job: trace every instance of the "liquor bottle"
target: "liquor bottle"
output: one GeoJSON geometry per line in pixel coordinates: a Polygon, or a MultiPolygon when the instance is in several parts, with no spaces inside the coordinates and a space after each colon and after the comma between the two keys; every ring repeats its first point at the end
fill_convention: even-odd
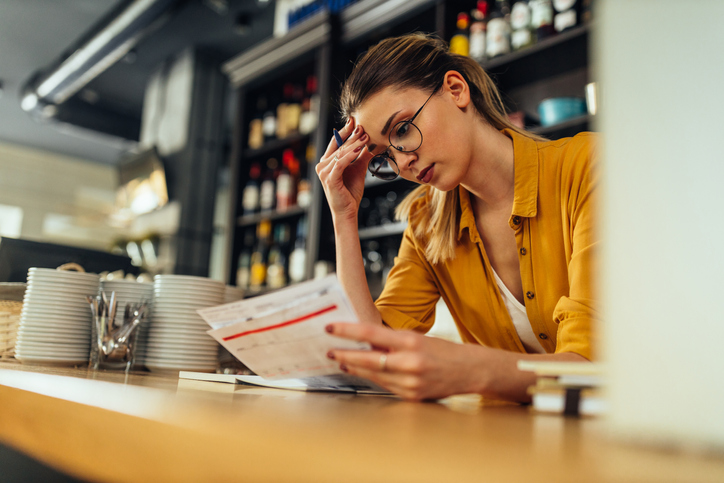
{"type": "Polygon", "coordinates": [[[268,264],[266,278],[267,287],[274,289],[283,287],[287,285],[287,255],[286,251],[289,240],[289,228],[287,224],[279,224],[274,227],[274,240],[271,248],[269,252],[268,264]]]}
{"type": "Polygon", "coordinates": [[[299,132],[299,128],[302,108],[301,104],[303,100],[304,92],[303,88],[299,85],[295,84],[289,84],[290,87],[285,87],[288,91],[288,99],[286,111],[287,133],[289,135],[295,134],[299,132]]]}
{"type": "Polygon", "coordinates": [[[486,58],[487,15],[488,11],[488,4],[486,0],[479,0],[476,7],[472,13],[473,20],[470,27],[469,48],[469,56],[481,64],[486,58]]]}
{"type": "Polygon", "coordinates": [[[275,139],[276,137],[277,121],[274,107],[268,103],[265,111],[263,115],[262,126],[263,133],[265,142],[267,142],[275,139]]]}
{"type": "Polygon", "coordinates": [[[260,188],[259,203],[260,211],[265,212],[271,211],[275,208],[276,194],[276,188],[275,177],[278,164],[277,160],[274,157],[267,160],[267,165],[260,188]]]}
{"type": "Polygon", "coordinates": [[[249,126],[248,145],[250,149],[256,149],[261,148],[264,142],[263,121],[263,116],[266,109],[266,100],[264,97],[260,97],[257,102],[257,107],[249,126]]]}
{"type": "Polygon", "coordinates": [[[511,49],[510,44],[510,26],[509,21],[510,14],[507,1],[501,0],[496,0],[495,6],[490,16],[488,23],[486,43],[486,54],[489,59],[505,54],[510,53],[511,49]]]}
{"type": "Polygon", "coordinates": [[[294,283],[304,281],[306,277],[306,250],[307,228],[307,219],[304,217],[299,220],[297,226],[296,237],[293,250],[289,257],[289,280],[294,283]]]}
{"type": "Polygon", "coordinates": [[[293,206],[295,198],[294,194],[295,186],[295,181],[292,177],[290,170],[290,166],[294,159],[294,154],[292,150],[288,148],[283,151],[282,160],[282,165],[278,176],[276,180],[276,209],[280,211],[286,210],[293,206]]]}
{"type": "Polygon", "coordinates": [[[553,0],[554,14],[554,20],[553,22],[555,31],[559,33],[579,25],[581,20],[581,0],[553,0]]]}
{"type": "Polygon", "coordinates": [[[469,17],[467,13],[462,12],[458,14],[456,25],[457,30],[450,40],[449,52],[452,53],[467,56],[469,55],[469,35],[468,31],[469,23],[469,17]]]}
{"type": "Polygon", "coordinates": [[[261,173],[261,168],[259,164],[255,162],[250,166],[249,178],[242,192],[242,201],[243,215],[248,215],[253,214],[259,211],[260,203],[260,189],[259,180],[261,173]]]}
{"type": "Polygon", "coordinates": [[[269,237],[271,229],[271,222],[268,220],[262,220],[257,226],[257,244],[250,258],[251,268],[249,288],[252,290],[259,290],[263,287],[266,280],[268,251],[269,243],[269,237]]]}
{"type": "Polygon", "coordinates": [[[317,128],[319,112],[319,96],[317,92],[317,77],[311,74],[307,79],[306,86],[306,94],[302,104],[302,112],[300,115],[300,122],[299,129],[300,133],[304,135],[309,134],[317,128]]]}
{"type": "Polygon", "coordinates": [[[531,11],[527,0],[518,0],[513,6],[511,12],[511,46],[513,51],[519,50],[534,43],[534,37],[531,20],[531,11]]]}
{"type": "Polygon", "coordinates": [[[276,137],[279,139],[287,138],[288,133],[287,105],[291,102],[291,98],[293,87],[290,83],[285,83],[282,89],[282,98],[281,102],[277,104],[276,113],[276,137]]]}
{"type": "Polygon", "coordinates": [[[529,0],[529,4],[531,11],[531,21],[532,27],[536,32],[536,39],[539,41],[554,34],[555,32],[553,25],[553,7],[550,0],[529,0]]]}
{"type": "Polygon", "coordinates": [[[236,286],[244,290],[249,289],[251,273],[251,255],[254,239],[254,235],[252,231],[246,231],[244,238],[244,245],[242,251],[239,256],[238,260],[236,278],[236,286]]]}

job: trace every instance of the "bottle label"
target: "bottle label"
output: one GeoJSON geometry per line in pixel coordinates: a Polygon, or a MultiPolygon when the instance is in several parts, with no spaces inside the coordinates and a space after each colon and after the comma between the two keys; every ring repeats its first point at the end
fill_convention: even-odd
{"type": "Polygon", "coordinates": [[[451,40],[449,49],[450,53],[459,54],[459,55],[468,56],[469,54],[469,41],[466,35],[458,34],[453,36],[451,40]]]}
{"type": "Polygon", "coordinates": [[[575,10],[569,10],[564,12],[560,13],[555,16],[554,25],[556,31],[561,32],[566,29],[572,27],[576,26],[576,14],[575,10]]]}
{"type": "Polygon", "coordinates": [[[507,22],[502,18],[494,18],[489,21],[487,35],[487,54],[490,58],[510,52],[509,34],[507,22]]]}
{"type": "Polygon", "coordinates": [[[280,174],[277,179],[276,190],[277,209],[284,209],[289,208],[292,204],[292,191],[293,181],[291,176],[287,174],[280,174]]]}
{"type": "Polygon", "coordinates": [[[553,10],[551,0],[530,0],[529,4],[531,11],[531,23],[533,28],[539,28],[546,25],[551,25],[553,21],[553,10]]]}
{"type": "Polygon", "coordinates": [[[263,119],[263,133],[266,138],[274,138],[276,131],[276,119],[273,114],[269,113],[263,119]]]}
{"type": "Polygon", "coordinates": [[[531,21],[531,13],[529,5],[525,2],[516,2],[511,10],[511,14],[510,18],[512,30],[516,30],[525,29],[530,25],[531,21]]]}
{"type": "Polygon", "coordinates": [[[532,43],[532,35],[530,30],[526,29],[522,29],[513,32],[511,36],[511,42],[513,50],[517,50],[529,45],[532,43]]]}
{"type": "Polygon", "coordinates": [[[264,210],[268,210],[273,209],[276,195],[275,190],[275,185],[273,180],[264,180],[261,185],[259,199],[259,203],[260,209],[264,210]]]}
{"type": "Polygon", "coordinates": [[[252,213],[256,211],[259,207],[260,195],[260,191],[257,185],[250,185],[245,187],[242,195],[242,206],[245,213],[252,213]]]}
{"type": "Polygon", "coordinates": [[[479,62],[481,62],[485,59],[486,45],[486,34],[485,25],[481,22],[476,22],[471,25],[470,32],[470,57],[479,62]]]}
{"type": "Polygon", "coordinates": [[[250,271],[249,267],[242,267],[237,270],[236,281],[236,285],[240,288],[245,289],[249,287],[250,279],[250,271]]]}
{"type": "Polygon", "coordinates": [[[267,269],[266,278],[267,286],[270,288],[280,288],[286,286],[286,279],[283,266],[279,264],[271,264],[267,269]]]}
{"type": "Polygon", "coordinates": [[[296,282],[300,282],[304,280],[305,276],[305,266],[306,252],[300,248],[296,248],[291,254],[289,258],[289,276],[291,281],[296,282]]]}

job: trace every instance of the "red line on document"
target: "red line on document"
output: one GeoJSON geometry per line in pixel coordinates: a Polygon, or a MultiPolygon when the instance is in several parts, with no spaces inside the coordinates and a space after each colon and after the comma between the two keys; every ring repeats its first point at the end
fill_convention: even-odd
{"type": "Polygon", "coordinates": [[[247,331],[225,337],[222,340],[227,341],[248,335],[276,329],[298,323],[320,315],[333,310],[337,309],[337,305],[332,305],[301,317],[273,325],[257,329],[247,331]]]}

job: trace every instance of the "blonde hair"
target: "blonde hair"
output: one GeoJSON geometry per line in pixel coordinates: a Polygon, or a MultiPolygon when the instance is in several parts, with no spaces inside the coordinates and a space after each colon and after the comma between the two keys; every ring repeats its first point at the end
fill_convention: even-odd
{"type": "MultiPolygon", "coordinates": [[[[518,128],[509,121],[500,93],[492,80],[478,63],[468,57],[450,53],[447,44],[437,37],[419,33],[382,40],[361,57],[343,86],[340,101],[342,115],[346,118],[358,110],[366,99],[388,87],[403,89],[416,88],[431,93],[438,87],[446,72],[453,70],[459,72],[469,85],[471,98],[475,111],[489,124],[499,130],[510,129],[522,135],[538,140],[544,139],[518,128]]],[[[458,188],[445,192],[423,184],[412,191],[396,208],[396,217],[403,221],[408,221],[414,202],[422,197],[428,197],[427,210],[419,214],[415,224],[415,234],[425,245],[426,256],[432,264],[454,259],[460,208],[458,188]]]]}

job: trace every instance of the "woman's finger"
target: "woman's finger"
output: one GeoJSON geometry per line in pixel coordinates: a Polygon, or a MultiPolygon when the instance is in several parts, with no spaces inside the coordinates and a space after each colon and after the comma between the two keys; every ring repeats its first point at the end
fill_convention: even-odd
{"type": "Polygon", "coordinates": [[[354,323],[333,323],[326,326],[326,330],[333,335],[339,337],[352,340],[368,342],[375,346],[398,350],[412,349],[416,348],[417,340],[422,335],[407,331],[397,331],[378,325],[354,323]]]}
{"type": "MultiPolygon", "coordinates": [[[[354,119],[350,117],[344,127],[338,131],[339,135],[343,140],[347,140],[354,130],[356,126],[354,119]]],[[[333,152],[339,148],[336,140],[333,135],[323,156],[325,157],[330,156],[333,152]]]]}

